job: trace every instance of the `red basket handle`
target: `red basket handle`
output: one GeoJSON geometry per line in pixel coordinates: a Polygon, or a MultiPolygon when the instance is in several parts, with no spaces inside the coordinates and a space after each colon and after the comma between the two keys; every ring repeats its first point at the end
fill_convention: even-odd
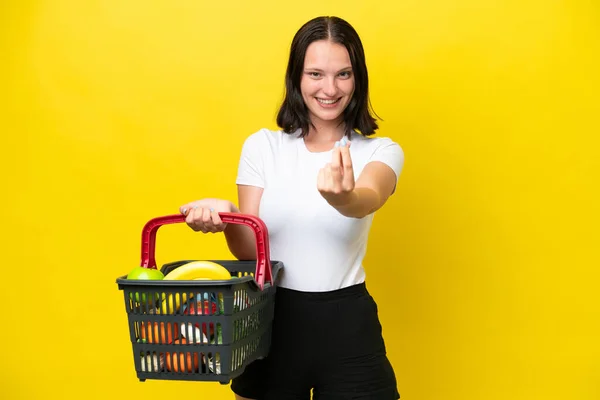
{"type": "MultiPolygon", "coordinates": [[[[246,225],[252,228],[255,234],[256,240],[257,262],[256,266],[255,279],[262,291],[265,282],[273,283],[272,276],[270,258],[270,252],[268,238],[268,231],[266,225],[260,218],[250,215],[235,213],[219,213],[221,220],[225,223],[229,223],[246,225]]],[[[142,236],[141,266],[145,268],[157,269],[155,258],[155,248],[156,234],[159,227],[166,224],[181,223],[185,222],[186,216],[179,214],[173,214],[152,219],[146,223],[143,229],[142,236]]]]}

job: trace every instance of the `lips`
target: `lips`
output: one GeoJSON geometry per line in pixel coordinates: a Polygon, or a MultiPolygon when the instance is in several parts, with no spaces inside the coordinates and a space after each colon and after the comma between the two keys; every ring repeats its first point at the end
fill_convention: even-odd
{"type": "Polygon", "coordinates": [[[341,98],[333,99],[327,99],[319,98],[315,98],[321,107],[327,108],[331,108],[336,107],[339,102],[340,102],[341,98]]]}

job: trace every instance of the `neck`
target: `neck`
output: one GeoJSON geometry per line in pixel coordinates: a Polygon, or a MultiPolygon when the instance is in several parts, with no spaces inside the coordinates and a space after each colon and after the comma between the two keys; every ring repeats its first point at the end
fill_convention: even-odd
{"type": "Polygon", "coordinates": [[[339,140],[343,137],[345,133],[345,129],[344,124],[339,121],[313,121],[313,126],[309,126],[309,131],[305,139],[311,142],[315,142],[319,143],[326,142],[334,142],[339,140]]]}

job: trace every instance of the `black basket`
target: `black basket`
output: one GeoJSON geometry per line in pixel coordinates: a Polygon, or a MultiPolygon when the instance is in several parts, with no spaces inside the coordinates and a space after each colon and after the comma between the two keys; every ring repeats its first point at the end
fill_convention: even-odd
{"type": "MultiPolygon", "coordinates": [[[[256,235],[257,261],[233,261],[211,260],[225,267],[231,274],[232,278],[227,280],[130,280],[125,276],[116,279],[119,289],[123,291],[136,373],[140,382],[148,379],[198,381],[213,381],[225,384],[242,373],[247,365],[253,361],[268,355],[271,338],[276,279],[283,266],[281,262],[270,260],[266,225],[259,219],[248,215],[228,213],[219,213],[223,222],[242,224],[252,227],[256,235]]],[[[142,242],[142,267],[156,268],[154,257],[156,231],[160,226],[170,223],[184,222],[185,217],[179,214],[152,219],[144,226],[142,242]]],[[[161,271],[166,275],[173,270],[193,260],[184,260],[163,265],[161,271]]]]}

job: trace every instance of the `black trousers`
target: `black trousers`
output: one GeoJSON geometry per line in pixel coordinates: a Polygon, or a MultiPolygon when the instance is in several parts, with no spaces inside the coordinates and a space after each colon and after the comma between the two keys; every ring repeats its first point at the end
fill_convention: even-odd
{"type": "Polygon", "coordinates": [[[232,381],[231,387],[234,392],[243,397],[260,400],[308,400],[312,389],[314,400],[396,400],[400,398],[393,369],[387,357],[376,304],[363,283],[343,289],[327,292],[303,292],[282,288],[277,288],[271,349],[268,358],[254,362],[248,366],[242,375],[232,381]]]}

